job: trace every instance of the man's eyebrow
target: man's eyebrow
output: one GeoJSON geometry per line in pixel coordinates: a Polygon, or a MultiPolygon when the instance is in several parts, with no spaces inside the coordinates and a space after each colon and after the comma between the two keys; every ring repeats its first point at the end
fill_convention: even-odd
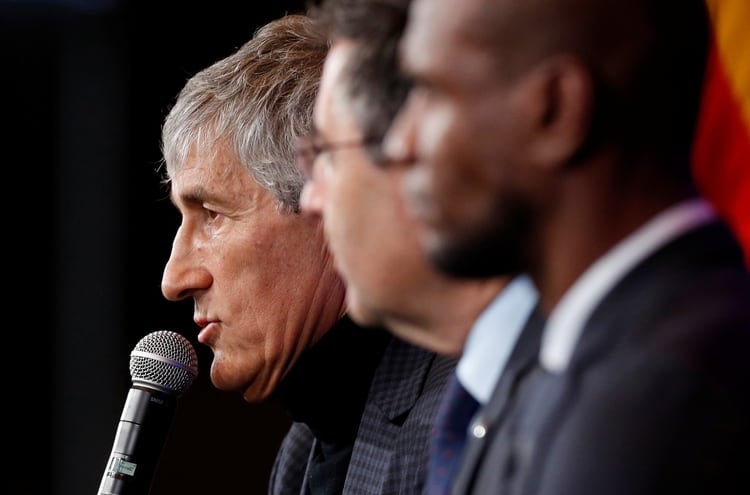
{"type": "Polygon", "coordinates": [[[203,186],[199,186],[187,190],[180,194],[176,195],[173,188],[170,192],[170,199],[174,205],[176,201],[178,195],[180,199],[180,200],[186,203],[195,204],[201,204],[207,200],[208,194],[206,190],[203,186]]]}

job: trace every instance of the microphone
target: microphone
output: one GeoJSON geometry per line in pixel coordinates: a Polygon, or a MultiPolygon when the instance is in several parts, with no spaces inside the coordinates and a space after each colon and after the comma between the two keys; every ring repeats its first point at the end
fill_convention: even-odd
{"type": "Polygon", "coordinates": [[[177,397],[188,389],[197,375],[197,356],[192,344],[183,336],[173,331],[162,330],[149,333],[139,341],[131,352],[129,366],[132,382],[118,425],[113,447],[98,490],[98,495],[145,495],[149,493],[154,473],[175,412],[177,397]]]}

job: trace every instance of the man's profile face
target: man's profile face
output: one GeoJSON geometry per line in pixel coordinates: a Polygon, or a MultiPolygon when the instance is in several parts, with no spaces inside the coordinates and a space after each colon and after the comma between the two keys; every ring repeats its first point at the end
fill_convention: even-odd
{"type": "MultiPolygon", "coordinates": [[[[382,324],[385,317],[397,311],[408,311],[404,306],[407,296],[420,291],[422,286],[433,283],[439,277],[425,260],[414,230],[413,219],[409,217],[400,193],[400,170],[395,167],[383,167],[376,164],[363,146],[323,152],[316,160],[314,178],[306,184],[302,202],[302,210],[322,216],[327,239],[337,267],[346,283],[349,314],[360,324],[382,324]]],[[[334,43],[328,53],[315,108],[315,128],[324,141],[332,143],[361,140],[361,131],[346,93],[346,65],[355,53],[354,41],[342,40],[334,43]]]]}
{"type": "Polygon", "coordinates": [[[465,276],[501,274],[507,271],[499,262],[513,264],[514,238],[520,230],[512,224],[516,212],[523,209],[516,191],[520,178],[514,148],[514,103],[512,89],[498,79],[492,52],[475,33],[482,9],[493,8],[481,0],[468,0],[459,4],[448,0],[415,0],[406,32],[401,44],[402,68],[415,80],[415,87],[389,135],[387,145],[407,148],[416,161],[405,177],[404,187],[408,205],[419,221],[421,241],[430,258],[438,267],[451,274],[465,276]]]}
{"type": "Polygon", "coordinates": [[[343,290],[335,273],[327,264],[322,229],[317,219],[279,211],[276,197],[257,183],[230,151],[231,147],[221,143],[215,153],[210,151],[192,153],[185,164],[171,176],[172,198],[182,217],[162,279],[162,293],[169,300],[194,299],[194,321],[201,329],[197,340],[212,349],[211,380],[218,389],[240,391],[247,401],[254,402],[265,398],[273,391],[305,347],[311,346],[335,321],[337,314],[330,315],[330,321],[325,321],[319,300],[343,300],[343,290]],[[316,291],[326,293],[324,299],[316,291]]]}

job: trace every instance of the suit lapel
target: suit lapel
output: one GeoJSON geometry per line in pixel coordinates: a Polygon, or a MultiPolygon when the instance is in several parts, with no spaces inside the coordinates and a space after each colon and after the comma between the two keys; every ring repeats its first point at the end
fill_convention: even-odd
{"type": "MultiPolygon", "coordinates": [[[[394,437],[401,425],[402,418],[410,412],[421,395],[425,384],[425,380],[435,358],[435,354],[423,349],[394,338],[387,348],[373,378],[350,461],[344,493],[358,493],[364,495],[380,493],[381,486],[389,481],[381,478],[378,483],[364,483],[362,473],[356,476],[353,470],[370,470],[365,478],[384,476],[389,462],[372,440],[394,437]]],[[[400,455],[396,451],[387,455],[400,455]]]]}

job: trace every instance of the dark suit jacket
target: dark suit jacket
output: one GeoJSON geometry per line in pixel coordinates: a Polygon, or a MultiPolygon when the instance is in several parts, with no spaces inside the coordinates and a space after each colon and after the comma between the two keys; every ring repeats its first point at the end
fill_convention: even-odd
{"type": "Polygon", "coordinates": [[[537,367],[524,378],[498,428],[487,435],[480,459],[476,460],[458,493],[525,495],[557,495],[750,494],[750,281],[739,247],[723,225],[714,222],[683,235],[643,261],[612,289],[588,320],[566,371],[555,375],[537,367]]]}
{"type": "MultiPolygon", "coordinates": [[[[343,495],[421,495],[426,471],[430,436],[435,415],[446,382],[456,365],[457,359],[442,357],[394,338],[387,348],[373,378],[357,433],[343,491],[343,495]]],[[[270,495],[303,495],[307,493],[304,483],[309,462],[317,441],[305,423],[295,422],[283,442],[273,467],[269,489],[270,495]]]]}

